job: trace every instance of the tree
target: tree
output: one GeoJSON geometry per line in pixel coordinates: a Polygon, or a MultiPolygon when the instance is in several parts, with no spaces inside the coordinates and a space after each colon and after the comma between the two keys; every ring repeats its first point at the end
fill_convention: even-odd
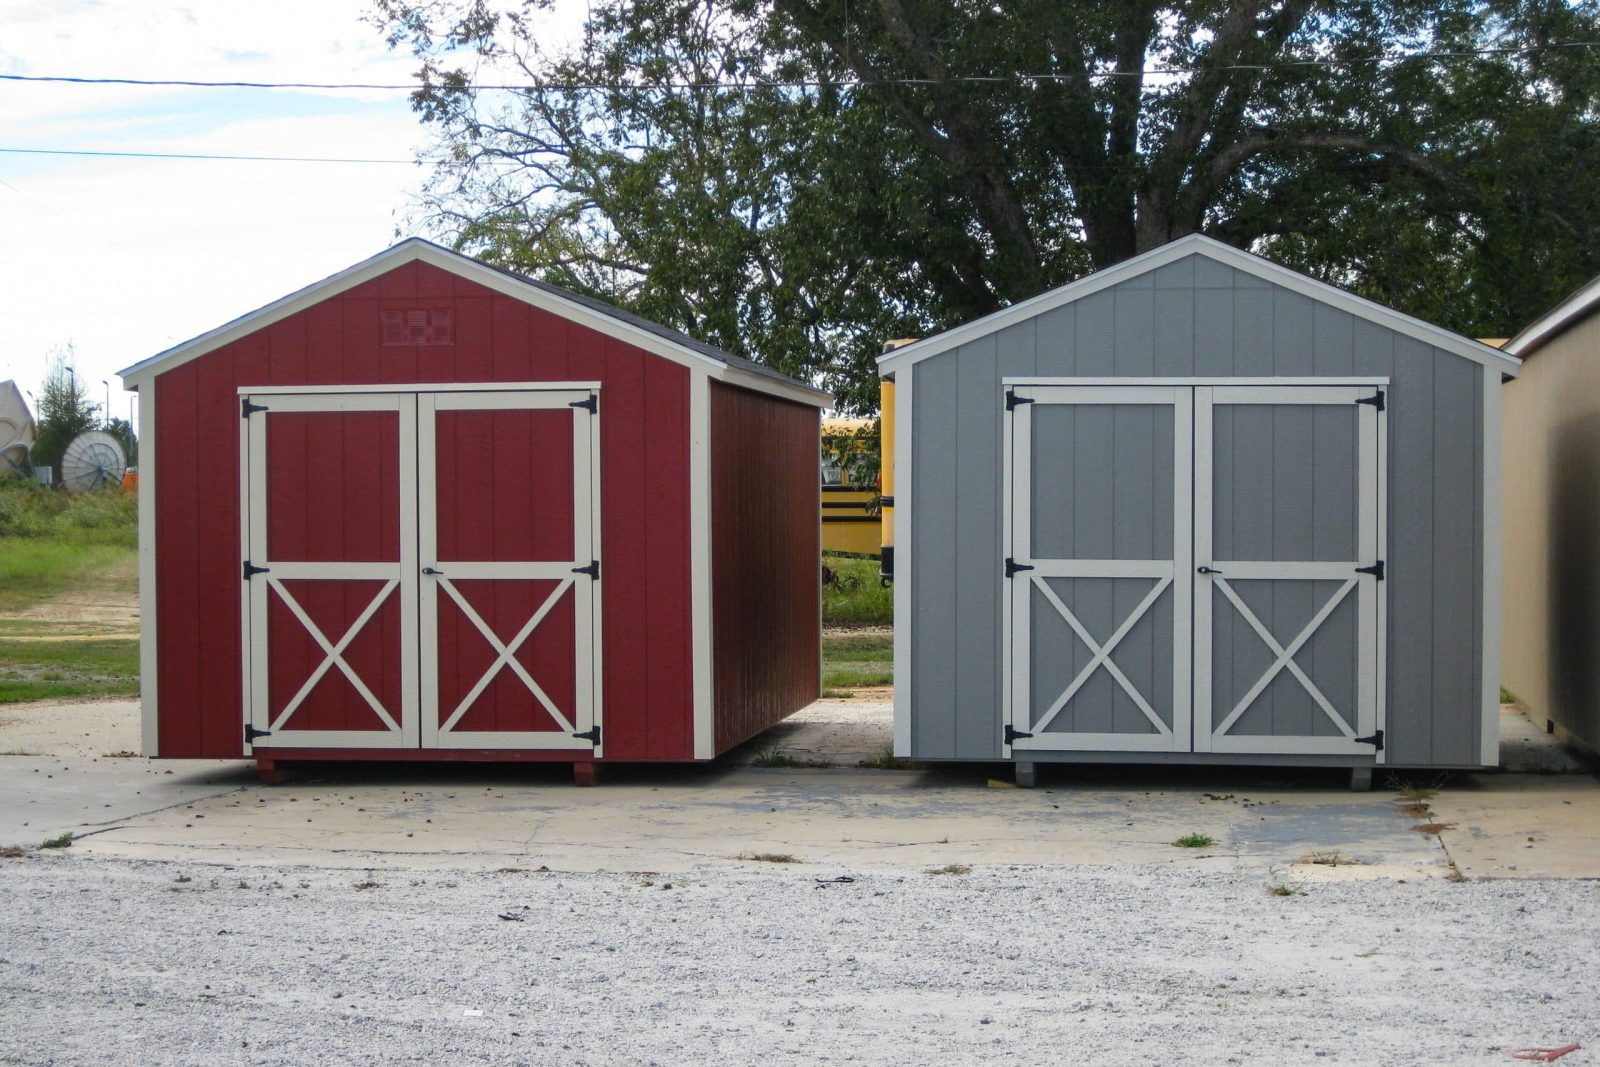
{"type": "Polygon", "coordinates": [[[947,328],[1191,232],[1206,232],[1461,330],[1507,334],[1600,268],[1600,51],[1566,45],[1600,40],[1600,3],[1538,0],[1215,0],[1162,4],[1141,0],[594,0],[581,44],[565,55],[541,47],[538,2],[498,15],[482,0],[375,0],[389,40],[423,60],[414,106],[450,159],[436,170],[421,206],[426,223],[483,257],[607,299],[836,390],[850,409],[874,406],[872,360],[885,339],[947,328]],[[480,92],[468,71],[477,65],[542,88],[480,92]]]}
{"type": "Polygon", "coordinates": [[[105,431],[117,439],[123,451],[124,456],[129,466],[137,465],[138,441],[129,420],[120,418],[112,418],[104,426],[105,431]]]}
{"type": "Polygon", "coordinates": [[[70,344],[51,353],[35,416],[37,436],[29,458],[35,468],[50,467],[56,484],[61,482],[61,457],[67,446],[76,436],[95,427],[98,422],[96,408],[90,401],[85,386],[78,381],[72,369],[74,350],[70,344]]]}

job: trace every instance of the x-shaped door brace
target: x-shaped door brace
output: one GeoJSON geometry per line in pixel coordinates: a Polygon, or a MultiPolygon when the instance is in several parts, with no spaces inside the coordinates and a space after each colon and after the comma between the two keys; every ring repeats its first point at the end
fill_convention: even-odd
{"type": "Polygon", "coordinates": [[[1033,582],[1091,652],[1092,658],[1044,714],[1031,728],[1035,732],[1043,731],[1062,711],[1098,668],[1104,667],[1152,724],[1161,734],[1170,736],[1171,730],[1113,660],[1111,654],[1119,643],[1172,583],[1172,576],[1167,576],[1160,579],[1153,588],[1118,627],[1104,645],[1097,644],[1082,624],[1043,579],[1034,576],[1033,582]]]}
{"type": "Polygon", "coordinates": [[[324,658],[271,724],[271,731],[279,731],[331,668],[337,667],[390,731],[398,732],[400,728],[370,689],[343,658],[344,652],[399,584],[399,578],[389,579],[335,645],[330,641],[278,579],[268,577],[267,581],[324,652],[324,658]]]}
{"type": "Polygon", "coordinates": [[[1271,666],[1240,700],[1221,724],[1214,729],[1214,735],[1219,736],[1227,732],[1281,671],[1287,669],[1299,682],[1336,727],[1348,738],[1355,738],[1356,732],[1336,711],[1326,697],[1293,658],[1358,583],[1354,578],[1347,580],[1332,596],[1288,646],[1281,645],[1224,579],[1213,577],[1214,581],[1234,607],[1274,654],[1275,658],[1271,666]]]}
{"type": "Polygon", "coordinates": [[[501,669],[509,667],[521,680],[564,732],[574,732],[575,728],[516,658],[515,654],[572,585],[574,580],[570,578],[562,580],[509,643],[503,642],[446,577],[439,575],[435,579],[495,650],[497,658],[439,728],[441,733],[452,729],[482,693],[501,669]]]}

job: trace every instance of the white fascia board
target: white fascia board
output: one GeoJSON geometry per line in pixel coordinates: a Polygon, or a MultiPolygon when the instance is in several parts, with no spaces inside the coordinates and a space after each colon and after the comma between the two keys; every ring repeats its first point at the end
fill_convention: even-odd
{"type": "Polygon", "coordinates": [[[1360,297],[1204,235],[1192,234],[1070,283],[964,325],[897,349],[878,358],[879,375],[890,378],[895,370],[1093,294],[1193,254],[1199,254],[1325,304],[1484,365],[1493,365],[1514,378],[1522,362],[1511,354],[1360,297]]]}
{"type": "Polygon", "coordinates": [[[1554,307],[1525,327],[1502,346],[1502,350],[1520,358],[1524,358],[1581,320],[1600,310],[1600,276],[1580,287],[1554,307]]]}
{"type": "Polygon", "coordinates": [[[826,406],[833,398],[798,382],[791,383],[732,366],[699,351],[526,282],[465,256],[418,238],[409,238],[377,255],[175,347],[118,372],[127,388],[188,362],[410,262],[418,260],[684,366],[702,369],[716,379],[731,381],[743,387],[818,406],[826,406]]]}

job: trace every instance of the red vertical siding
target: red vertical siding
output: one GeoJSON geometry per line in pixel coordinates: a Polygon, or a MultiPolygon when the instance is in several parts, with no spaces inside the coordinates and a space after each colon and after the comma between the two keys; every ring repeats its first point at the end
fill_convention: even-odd
{"type": "Polygon", "coordinates": [[[605,752],[608,759],[692,759],[692,684],[689,585],[688,371],[681,366],[426,264],[412,262],[157,377],[157,552],[160,747],[163,756],[234,757],[243,755],[239,563],[238,387],[258,385],[366,385],[477,382],[599,381],[601,398],[602,688],[605,752]],[[381,311],[422,306],[452,310],[456,344],[436,347],[384,347],[381,342],[381,311]]]}
{"type": "Polygon", "coordinates": [[[813,702],[820,694],[820,529],[819,412],[813,408],[713,382],[711,400],[714,703],[716,750],[720,753],[813,702]]]}

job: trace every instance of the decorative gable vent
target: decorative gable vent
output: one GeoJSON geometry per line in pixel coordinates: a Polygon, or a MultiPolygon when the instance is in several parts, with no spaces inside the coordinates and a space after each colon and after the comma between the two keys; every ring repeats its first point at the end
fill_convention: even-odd
{"type": "Polygon", "coordinates": [[[395,309],[382,311],[382,342],[384,346],[419,347],[453,345],[453,312],[449,309],[395,309]]]}

